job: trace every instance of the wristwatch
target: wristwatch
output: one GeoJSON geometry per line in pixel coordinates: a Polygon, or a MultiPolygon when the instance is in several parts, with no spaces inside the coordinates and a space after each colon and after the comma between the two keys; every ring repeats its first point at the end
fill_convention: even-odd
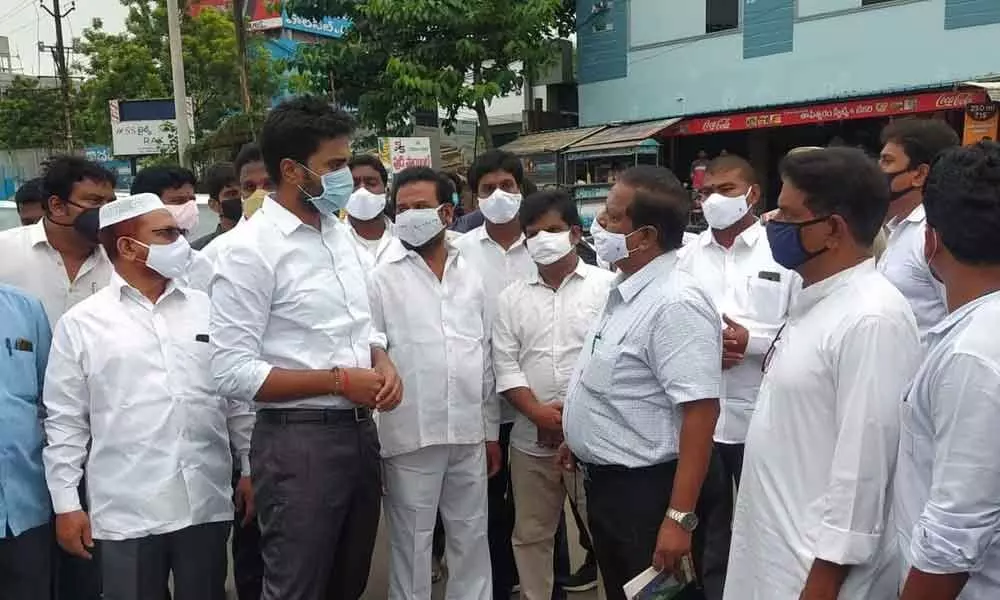
{"type": "Polygon", "coordinates": [[[677,523],[684,530],[690,533],[694,531],[698,525],[699,521],[698,517],[692,512],[682,512],[669,507],[667,513],[667,518],[677,523]]]}

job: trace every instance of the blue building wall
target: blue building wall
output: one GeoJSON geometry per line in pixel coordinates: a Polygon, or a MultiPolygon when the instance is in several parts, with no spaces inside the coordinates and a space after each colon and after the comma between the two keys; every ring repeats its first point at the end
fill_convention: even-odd
{"type": "MultiPolygon", "coordinates": [[[[899,0],[862,8],[862,0],[742,0],[740,29],[705,35],[706,0],[616,0],[610,8],[615,24],[614,30],[596,31],[584,25],[578,35],[581,125],[709,113],[932,87],[966,80],[1000,76],[1000,0],[899,0]],[[622,19],[625,31],[618,30],[622,19]]],[[[578,20],[582,22],[592,13],[593,0],[578,0],[578,20]]]]}

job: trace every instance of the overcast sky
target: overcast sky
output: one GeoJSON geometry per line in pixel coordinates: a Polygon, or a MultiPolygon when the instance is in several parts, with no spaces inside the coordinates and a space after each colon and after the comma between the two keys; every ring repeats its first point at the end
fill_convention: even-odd
{"type": "MultiPolygon", "coordinates": [[[[44,2],[51,8],[53,0],[0,0],[0,36],[6,36],[10,40],[13,68],[27,75],[54,75],[51,53],[39,54],[37,48],[38,41],[55,45],[55,31],[53,19],[40,7],[39,2],[44,2]]],[[[127,11],[118,0],[76,0],[76,8],[63,20],[63,32],[67,46],[73,37],[80,37],[96,16],[103,20],[105,29],[113,32],[122,31],[127,11]]],[[[71,5],[72,0],[61,0],[63,12],[71,5]]]]}

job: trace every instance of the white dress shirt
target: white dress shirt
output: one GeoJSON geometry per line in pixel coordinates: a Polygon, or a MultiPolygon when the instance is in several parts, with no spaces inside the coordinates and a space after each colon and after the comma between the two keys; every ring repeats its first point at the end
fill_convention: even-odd
{"type": "MultiPolygon", "coordinates": [[[[606,270],[589,265],[578,259],[576,270],[566,277],[557,289],[551,289],[537,274],[533,280],[514,282],[500,294],[493,332],[494,365],[498,393],[521,387],[529,388],[540,404],[565,401],[568,384],[588,331],[599,316],[607,297],[614,275],[606,270]]],[[[512,431],[510,444],[516,449],[531,456],[542,457],[555,455],[556,450],[537,444],[538,429],[527,416],[519,412],[512,431]]]]}
{"type": "Polygon", "coordinates": [[[765,362],[766,371],[747,437],[744,463],[735,514],[725,594],[725,600],[798,600],[813,562],[817,559],[851,567],[838,597],[845,599],[886,600],[897,597],[899,574],[894,526],[890,523],[890,493],[899,437],[898,405],[921,359],[917,327],[906,299],[867,261],[802,289],[789,311],[788,319],[765,362]]]}
{"type": "MultiPolygon", "coordinates": [[[[211,291],[212,309],[211,319],[212,369],[220,395],[244,399],[254,398],[273,368],[317,370],[336,368],[371,368],[371,346],[385,347],[385,339],[372,329],[365,274],[348,226],[333,218],[322,217],[321,231],[308,225],[269,197],[249,221],[229,233],[224,253],[217,256],[211,291]]],[[[354,408],[354,404],[342,396],[324,396],[260,405],[256,408],[354,408]]]]}
{"type": "MultiPolygon", "coordinates": [[[[496,312],[497,301],[501,292],[513,282],[530,280],[537,275],[537,267],[527,251],[523,234],[507,251],[489,236],[484,224],[462,235],[453,242],[465,258],[473,264],[482,278],[486,291],[488,312],[492,319],[496,312]]],[[[499,398],[502,423],[513,423],[518,412],[504,398],[499,398]]]]}
{"type": "Polygon", "coordinates": [[[878,261],[878,269],[904,296],[911,305],[922,339],[928,330],[944,319],[948,312],[946,302],[944,286],[934,278],[927,264],[924,252],[926,217],[923,205],[919,205],[908,215],[901,219],[895,219],[885,226],[889,233],[885,250],[878,261]]]}
{"type": "Polygon", "coordinates": [[[46,446],[43,452],[47,481],[56,514],[81,510],[77,488],[85,468],[94,539],[122,540],[172,532],[195,524],[232,520],[232,461],[227,423],[230,406],[216,394],[208,366],[210,347],[207,337],[210,301],[203,293],[171,284],[155,304],[150,302],[115,273],[109,285],[65,314],[55,328],[44,388],[46,446]]]}
{"type": "Polygon", "coordinates": [[[351,227],[350,233],[352,238],[358,246],[359,254],[366,272],[370,272],[376,266],[388,261],[392,257],[398,255],[400,248],[392,248],[399,243],[393,232],[393,223],[386,217],[382,217],[386,222],[386,229],[381,237],[377,240],[370,240],[363,238],[351,227]]]}
{"type": "Polygon", "coordinates": [[[489,318],[486,311],[485,290],[478,272],[455,248],[449,246],[443,277],[440,281],[416,252],[407,250],[375,268],[369,290],[374,328],[385,334],[389,354],[403,382],[403,400],[396,409],[379,414],[379,433],[384,457],[396,456],[434,445],[451,444],[474,444],[498,439],[499,409],[496,403],[490,353],[489,318]]]}
{"type": "Polygon", "coordinates": [[[785,319],[793,294],[801,288],[801,279],[795,272],[783,268],[774,261],[763,225],[756,222],[737,236],[729,250],[718,243],[710,229],[701,233],[698,239],[685,247],[686,252],[680,257],[678,267],[692,275],[705,289],[715,304],[718,311],[747,328],[749,339],[742,362],[723,372],[723,383],[719,417],[714,438],[716,442],[728,444],[743,444],[753,412],[762,376],[763,359],[785,319]]]}
{"type": "Polygon", "coordinates": [[[69,279],[61,254],[50,245],[45,232],[43,219],[36,224],[0,231],[0,281],[19,288],[40,300],[44,307],[50,324],[54,327],[61,316],[70,308],[82,300],[91,296],[108,284],[113,268],[102,248],[98,246],[84,262],[73,281],[69,279]]]}
{"type": "Polygon", "coordinates": [[[692,276],[676,268],[676,251],[657,258],[630,277],[619,274],[613,282],[603,313],[588,334],[572,375],[563,414],[563,425],[566,442],[577,458],[586,463],[634,468],[661,464],[678,458],[683,403],[718,398],[721,385],[721,318],[707,294],[692,276]]]}
{"type": "Polygon", "coordinates": [[[1000,427],[1000,346],[997,336],[1000,320],[1000,291],[965,304],[927,333],[928,355],[917,374],[902,409],[902,424],[895,489],[895,512],[906,572],[911,566],[932,574],[970,573],[959,599],[964,600],[995,600],[1000,597],[1000,464],[997,453],[997,438],[1000,427]]]}

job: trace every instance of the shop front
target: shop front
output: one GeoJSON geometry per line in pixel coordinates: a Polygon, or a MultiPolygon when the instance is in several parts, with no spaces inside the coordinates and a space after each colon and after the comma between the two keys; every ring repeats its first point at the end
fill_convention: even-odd
{"type": "Polygon", "coordinates": [[[662,165],[670,160],[669,146],[664,144],[663,133],[678,122],[678,117],[620,125],[609,125],[593,135],[571,145],[564,151],[565,171],[572,176],[574,197],[577,201],[585,222],[589,222],[603,203],[619,172],[633,166],[641,164],[662,165]]]}
{"type": "Polygon", "coordinates": [[[549,131],[524,135],[501,147],[502,150],[509,152],[520,158],[527,178],[540,187],[548,185],[571,185],[573,181],[570,174],[566,172],[562,152],[571,145],[583,141],[602,130],[603,126],[549,131]]]}
{"type": "Polygon", "coordinates": [[[676,139],[676,161],[671,165],[680,178],[687,179],[691,162],[704,150],[711,158],[725,151],[745,156],[765,178],[762,184],[769,206],[773,206],[779,183],[777,164],[794,147],[837,145],[859,147],[874,155],[880,150],[880,130],[894,118],[909,117],[943,119],[961,133],[965,127],[967,106],[989,103],[985,90],[969,87],[956,89],[929,91],[798,106],[769,108],[739,113],[688,118],[675,124],[664,134],[676,139]]]}

